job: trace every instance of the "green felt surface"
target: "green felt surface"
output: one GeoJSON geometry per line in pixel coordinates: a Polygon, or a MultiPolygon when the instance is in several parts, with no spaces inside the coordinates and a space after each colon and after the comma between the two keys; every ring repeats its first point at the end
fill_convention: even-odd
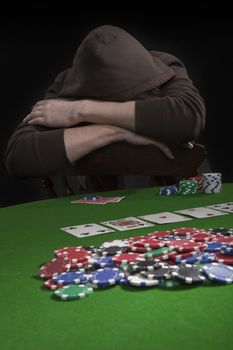
{"type": "Polygon", "coordinates": [[[220,227],[233,227],[233,214],[205,219],[195,219],[182,223],[168,224],[122,232],[116,232],[88,238],[79,239],[60,230],[61,227],[87,223],[97,223],[107,220],[182,209],[233,201],[233,184],[224,184],[223,192],[215,195],[198,194],[191,196],[160,197],[155,195],[159,189],[151,188],[104,193],[104,195],[127,195],[122,202],[103,205],[70,204],[71,200],[82,197],[77,196],[34,202],[0,209],[0,274],[1,278],[0,295],[0,336],[2,349],[28,350],[67,349],[103,350],[154,349],[164,350],[175,349],[232,349],[233,286],[222,286],[210,283],[199,287],[185,287],[175,290],[157,288],[143,289],[117,286],[109,289],[96,291],[83,300],[66,302],[54,300],[51,292],[42,288],[43,282],[38,276],[39,266],[53,257],[53,251],[60,247],[76,245],[100,245],[103,241],[148,233],[160,229],[169,229],[177,227],[197,227],[201,228],[220,227]]]}

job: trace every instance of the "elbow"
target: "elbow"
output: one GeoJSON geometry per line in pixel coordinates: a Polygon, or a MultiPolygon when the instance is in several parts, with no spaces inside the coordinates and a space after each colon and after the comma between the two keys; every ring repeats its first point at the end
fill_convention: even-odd
{"type": "Polygon", "coordinates": [[[203,100],[199,97],[198,101],[197,99],[191,101],[177,98],[176,105],[174,109],[175,113],[172,115],[167,114],[167,123],[171,126],[168,130],[164,129],[165,138],[171,140],[171,142],[182,143],[196,140],[199,136],[205,126],[206,115],[206,111],[205,106],[203,100]]]}

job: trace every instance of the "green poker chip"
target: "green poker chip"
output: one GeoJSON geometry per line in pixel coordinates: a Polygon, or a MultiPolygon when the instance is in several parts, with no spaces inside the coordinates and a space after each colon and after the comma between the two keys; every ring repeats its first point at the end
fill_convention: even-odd
{"type": "Polygon", "coordinates": [[[54,291],[54,295],[60,299],[63,300],[73,300],[82,299],[86,297],[93,292],[93,288],[85,286],[86,285],[78,285],[73,284],[60,288],[54,291]]]}
{"type": "Polygon", "coordinates": [[[159,287],[164,288],[175,288],[179,287],[183,285],[179,280],[173,279],[168,280],[164,279],[161,279],[160,282],[159,287]]]}
{"type": "Polygon", "coordinates": [[[165,247],[161,248],[154,250],[148,252],[142,255],[146,258],[151,258],[160,256],[165,255],[169,253],[173,252],[174,248],[172,247],[165,247]]]}

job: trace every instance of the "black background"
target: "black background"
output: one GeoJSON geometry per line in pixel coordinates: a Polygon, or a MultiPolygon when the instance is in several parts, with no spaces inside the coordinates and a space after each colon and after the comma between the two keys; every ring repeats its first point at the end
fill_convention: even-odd
{"type": "Polygon", "coordinates": [[[207,147],[208,157],[213,171],[223,172],[223,182],[233,182],[232,148],[232,106],[233,98],[232,89],[233,77],[232,20],[230,8],[222,3],[205,2],[168,3],[144,2],[143,6],[133,4],[110,2],[97,7],[90,2],[84,7],[84,2],[47,2],[19,2],[8,1],[3,3],[0,16],[1,58],[1,131],[0,145],[1,149],[1,181],[0,206],[6,206],[46,198],[39,180],[26,180],[16,179],[9,176],[3,162],[3,154],[8,140],[15,127],[27,114],[34,103],[43,98],[44,91],[60,71],[70,66],[77,48],[89,31],[100,25],[108,24],[120,26],[138,39],[148,49],[166,51],[180,58],[186,65],[189,75],[205,100],[207,111],[207,118],[206,129],[202,134],[199,141],[207,147]]]}

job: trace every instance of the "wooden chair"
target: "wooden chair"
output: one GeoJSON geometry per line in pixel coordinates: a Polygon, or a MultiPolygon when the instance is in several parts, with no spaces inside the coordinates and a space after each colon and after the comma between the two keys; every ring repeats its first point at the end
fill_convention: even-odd
{"type": "MultiPolygon", "coordinates": [[[[70,167],[55,175],[61,177],[66,195],[72,195],[74,192],[68,182],[68,176],[73,175],[85,175],[89,176],[104,175],[149,175],[154,177],[157,185],[168,185],[176,182],[181,178],[186,178],[198,175],[198,169],[206,158],[206,148],[200,144],[194,144],[193,150],[188,149],[181,145],[171,146],[170,148],[175,156],[175,160],[169,160],[157,147],[151,146],[140,146],[132,145],[126,142],[121,142],[108,145],[89,154],[77,162],[75,166],[70,167]]],[[[53,177],[47,177],[42,179],[42,185],[46,190],[50,198],[57,197],[57,194],[53,186],[53,177]]]]}

